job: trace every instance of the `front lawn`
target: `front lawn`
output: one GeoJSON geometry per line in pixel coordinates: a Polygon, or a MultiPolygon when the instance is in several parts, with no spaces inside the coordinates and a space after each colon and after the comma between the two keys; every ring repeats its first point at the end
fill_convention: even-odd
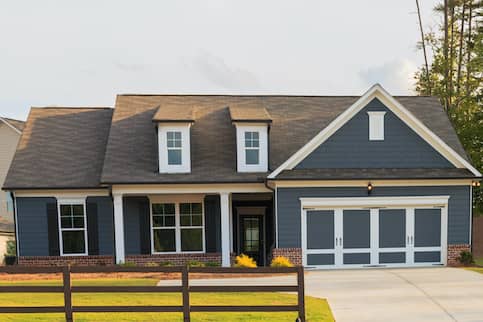
{"type": "MultiPolygon", "coordinates": [[[[181,294],[175,293],[102,293],[91,294],[87,293],[73,294],[73,305],[181,305],[181,294]]],[[[296,304],[296,295],[279,293],[192,293],[190,299],[192,305],[291,305],[296,304]]],[[[237,321],[274,321],[295,321],[297,314],[293,312],[283,312],[281,313],[192,313],[192,321],[196,322],[237,321]]],[[[74,321],[182,321],[182,313],[74,313],[74,321]]],[[[38,293],[34,294],[18,293],[0,293],[0,306],[63,306],[63,293],[38,293]]],[[[306,303],[307,321],[334,321],[331,311],[326,300],[309,297],[306,297],[306,303]]],[[[79,286],[84,285],[140,285],[156,285],[157,279],[142,278],[130,279],[93,279],[73,280],[73,285],[79,286]]],[[[64,321],[64,314],[0,314],[0,321],[64,321]]],[[[61,285],[59,280],[15,281],[0,281],[0,285],[61,285]]]]}

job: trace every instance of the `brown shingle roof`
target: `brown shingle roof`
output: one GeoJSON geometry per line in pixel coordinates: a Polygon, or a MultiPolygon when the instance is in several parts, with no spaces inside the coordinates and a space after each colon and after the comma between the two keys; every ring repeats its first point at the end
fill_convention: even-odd
{"type": "Polygon", "coordinates": [[[112,108],[32,108],[4,184],[5,188],[86,188],[99,186],[100,178],[112,113],[112,108]]]}
{"type": "Polygon", "coordinates": [[[153,117],[153,122],[195,122],[195,111],[194,107],[179,108],[176,106],[170,106],[172,105],[165,106],[161,105],[163,106],[159,106],[156,112],[153,117]]]}
{"type": "MultiPolygon", "coordinates": [[[[236,139],[235,128],[231,123],[229,106],[263,106],[272,118],[269,147],[269,170],[272,171],[304,145],[335,118],[357,100],[358,96],[332,97],[302,96],[255,96],[193,95],[119,95],[117,99],[110,132],[102,176],[102,182],[109,183],[176,183],[209,182],[246,182],[263,181],[267,173],[236,173],[236,139]],[[173,109],[191,109],[196,105],[196,120],[191,129],[191,173],[183,174],[158,174],[158,163],[155,125],[151,122],[158,106],[169,106],[173,109]]],[[[466,158],[466,154],[438,100],[432,97],[414,97],[395,97],[401,103],[457,152],[466,158]]]]}
{"type": "Polygon", "coordinates": [[[271,117],[265,108],[261,106],[255,106],[243,104],[239,104],[235,105],[230,105],[229,108],[230,115],[232,122],[270,122],[272,121],[271,117]]]}

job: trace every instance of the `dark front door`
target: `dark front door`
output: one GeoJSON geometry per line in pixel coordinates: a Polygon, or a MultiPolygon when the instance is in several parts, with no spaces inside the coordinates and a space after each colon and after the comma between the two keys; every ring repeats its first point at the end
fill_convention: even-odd
{"type": "Polygon", "coordinates": [[[264,265],[264,251],[263,228],[263,216],[257,215],[240,215],[240,252],[251,257],[256,261],[258,266],[264,265]]]}

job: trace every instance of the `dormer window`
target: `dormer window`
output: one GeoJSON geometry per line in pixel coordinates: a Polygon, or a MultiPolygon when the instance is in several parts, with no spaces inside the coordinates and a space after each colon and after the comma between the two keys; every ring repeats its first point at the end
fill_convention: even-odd
{"type": "Polygon", "coordinates": [[[160,106],[156,112],[152,120],[157,124],[158,136],[159,173],[187,173],[191,172],[190,137],[190,130],[191,126],[195,121],[195,112],[193,108],[180,108],[177,106],[160,106]]]}
{"type": "Polygon", "coordinates": [[[159,160],[159,173],[189,173],[191,169],[190,150],[190,123],[175,125],[162,123],[158,125],[159,160]]]}
{"type": "Polygon", "coordinates": [[[372,141],[383,141],[384,139],[384,117],[386,113],[385,111],[369,111],[371,112],[367,112],[369,116],[369,140],[372,141]]]}

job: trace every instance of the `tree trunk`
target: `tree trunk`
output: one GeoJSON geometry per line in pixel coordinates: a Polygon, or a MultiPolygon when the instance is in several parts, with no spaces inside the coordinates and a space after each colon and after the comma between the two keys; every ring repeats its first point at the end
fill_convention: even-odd
{"type": "Polygon", "coordinates": [[[461,25],[459,39],[459,46],[458,63],[457,70],[456,91],[456,95],[458,98],[458,104],[459,102],[460,87],[461,75],[461,71],[463,59],[463,44],[464,32],[465,16],[466,2],[467,1],[463,0],[462,9],[461,21],[461,25]]]}
{"type": "Polygon", "coordinates": [[[429,75],[429,69],[427,56],[425,42],[424,34],[421,16],[419,4],[419,0],[416,0],[416,2],[418,17],[420,29],[422,46],[424,56],[426,71],[426,85],[428,90],[428,94],[431,95],[431,81],[429,75]]]}
{"type": "Polygon", "coordinates": [[[444,66],[444,82],[445,94],[444,103],[446,111],[448,111],[449,107],[448,94],[448,81],[447,83],[448,77],[448,0],[444,0],[444,42],[443,46],[444,66]]]}
{"type": "Polygon", "coordinates": [[[466,78],[466,96],[469,97],[470,95],[470,72],[471,74],[470,67],[471,56],[472,46],[471,42],[472,40],[472,34],[471,36],[472,28],[472,11],[473,5],[472,0],[469,0],[469,7],[468,26],[468,30],[467,49],[466,47],[467,52],[466,73],[467,73],[466,78]]]}
{"type": "Polygon", "coordinates": [[[451,12],[450,20],[451,24],[450,29],[450,42],[449,46],[450,51],[449,56],[449,75],[447,81],[449,84],[449,91],[448,95],[449,101],[449,107],[451,107],[454,94],[453,74],[454,70],[453,71],[454,51],[454,23],[455,9],[455,5],[454,0],[450,0],[451,8],[450,12],[451,12]]]}

